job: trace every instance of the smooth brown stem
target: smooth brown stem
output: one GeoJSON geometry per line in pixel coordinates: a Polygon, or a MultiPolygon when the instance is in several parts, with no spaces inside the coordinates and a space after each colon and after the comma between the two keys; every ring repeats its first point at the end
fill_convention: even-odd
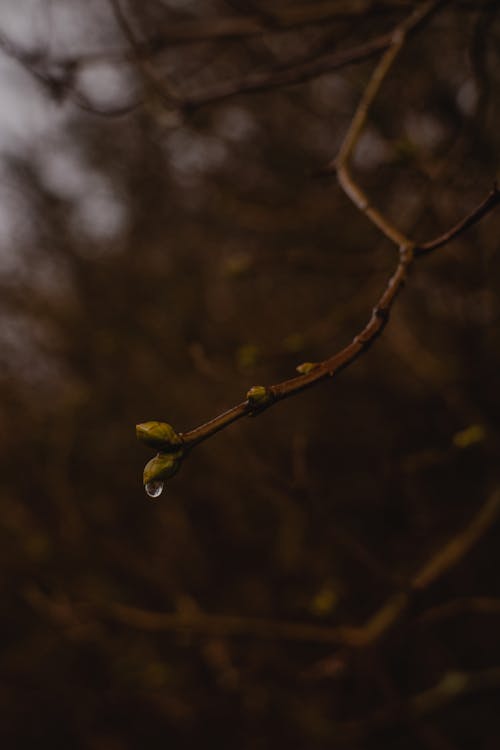
{"type": "Polygon", "coordinates": [[[413,589],[417,590],[426,588],[449,569],[455,565],[477,542],[496,519],[500,510],[500,491],[495,491],[466,529],[441,548],[439,552],[425,564],[414,577],[411,583],[413,589]]]}
{"type": "MultiPolygon", "coordinates": [[[[413,13],[395,28],[391,34],[384,35],[358,48],[341,52],[329,58],[329,65],[342,65],[384,49],[386,50],[371,77],[355,112],[337,157],[328,167],[336,169],[340,185],[355,204],[399,249],[399,261],[365,326],[345,348],[335,354],[311,367],[307,372],[268,387],[260,387],[266,397],[257,403],[249,398],[203,424],[180,435],[187,450],[217,433],[242,417],[255,416],[281,401],[332,377],[351,364],[372,345],[387,325],[392,307],[407,278],[408,272],[416,257],[426,254],[447,244],[485,216],[500,202],[500,194],[496,185],[484,201],[452,229],[429,242],[418,244],[407,237],[386,217],[370,204],[369,199],[350,175],[348,164],[366,122],[369,111],[378,92],[408,36],[448,2],[446,0],[431,0],[416,8],[413,13]]],[[[190,105],[197,105],[247,91],[273,86],[281,86],[318,74],[319,68],[325,61],[313,60],[295,68],[278,71],[271,75],[255,76],[243,83],[227,83],[217,92],[209,92],[200,98],[191,100],[190,105]]],[[[113,6],[119,9],[118,0],[110,0],[113,6]]]]}
{"type": "Polygon", "coordinates": [[[186,447],[192,447],[197,444],[223,429],[233,422],[244,416],[246,416],[250,413],[249,402],[245,401],[224,412],[200,426],[186,433],[179,433],[186,447]]]}
{"type": "Polygon", "coordinates": [[[415,255],[423,255],[428,253],[443,246],[472,226],[478,222],[488,213],[500,203],[500,192],[496,183],[492,190],[486,198],[473,212],[447,232],[431,241],[421,244],[415,248],[415,255]]]}
{"type": "Polygon", "coordinates": [[[225,82],[216,87],[190,97],[182,103],[188,111],[210,103],[215,103],[236,95],[252,93],[304,82],[356,62],[360,62],[388,49],[392,56],[397,46],[401,46],[406,35],[414,31],[433,13],[449,0],[434,0],[424,4],[416,10],[391,33],[381,35],[366,43],[358,46],[312,59],[306,59],[293,65],[270,72],[254,74],[240,80],[225,82]],[[401,37],[400,41],[395,39],[395,35],[401,37]]]}
{"type": "Polygon", "coordinates": [[[391,221],[372,205],[368,197],[352,176],[349,169],[349,161],[354,151],[364,127],[371,107],[379,91],[381,86],[403,46],[409,33],[418,27],[444,4],[443,0],[431,1],[417,9],[393,31],[389,48],[385,52],[367,84],[336,158],[327,166],[327,171],[336,170],[338,181],[345,193],[361,212],[365,214],[370,221],[381,230],[386,237],[399,247],[407,247],[413,244],[391,221]]]}
{"type": "Polygon", "coordinates": [[[233,422],[245,416],[253,416],[271,407],[280,401],[307,389],[326,379],[331,377],[350,365],[362,354],[367,351],[381,333],[387,324],[392,307],[407,278],[408,270],[419,255],[426,254],[449,243],[482,218],[500,203],[500,191],[495,186],[486,199],[463,220],[447,233],[433,240],[419,245],[414,250],[410,247],[400,253],[400,259],[395,271],[389,280],[366,325],[354,338],[350,344],[332,356],[316,365],[310,372],[267,387],[268,392],[272,395],[269,402],[257,408],[248,401],[243,402],[207,422],[192,430],[181,434],[186,446],[190,447],[204,440],[223,429],[233,422]]]}

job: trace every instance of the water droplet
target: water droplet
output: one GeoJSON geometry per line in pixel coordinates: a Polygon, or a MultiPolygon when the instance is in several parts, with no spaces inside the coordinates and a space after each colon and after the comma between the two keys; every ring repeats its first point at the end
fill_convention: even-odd
{"type": "Polygon", "coordinates": [[[154,499],[158,497],[162,494],[164,487],[164,481],[150,481],[145,485],[145,489],[146,493],[149,497],[154,499]]]}

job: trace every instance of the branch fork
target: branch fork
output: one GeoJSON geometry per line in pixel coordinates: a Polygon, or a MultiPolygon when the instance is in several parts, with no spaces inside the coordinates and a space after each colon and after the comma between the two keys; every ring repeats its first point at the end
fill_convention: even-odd
{"type": "Polygon", "coordinates": [[[177,433],[167,423],[151,422],[137,426],[137,435],[140,440],[160,449],[159,454],[146,465],[144,483],[169,478],[178,471],[184,458],[193,447],[243,417],[256,416],[280,401],[315,385],[349,366],[375,342],[388,323],[392,307],[406,280],[409,271],[416,259],[446,245],[479,221],[500,203],[500,192],[496,183],[484,200],[467,216],[444,234],[424,243],[418,243],[409,238],[387,217],[374,206],[349,172],[349,161],[358,142],[374,100],[409,34],[426,21],[439,9],[446,4],[446,0],[425,2],[393,31],[389,44],[372,74],[354,114],[337,157],[328,164],[325,172],[335,172],[340,186],[354,204],[399,250],[399,261],[365,326],[346,347],[318,364],[306,362],[297,367],[298,375],[282,382],[268,386],[253,386],[249,390],[244,401],[187,433],[177,433]]]}

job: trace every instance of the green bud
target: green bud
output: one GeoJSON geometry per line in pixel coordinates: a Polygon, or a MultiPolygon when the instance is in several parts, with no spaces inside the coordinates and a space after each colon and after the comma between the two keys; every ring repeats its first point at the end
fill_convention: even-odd
{"type": "Polygon", "coordinates": [[[306,362],[304,362],[296,367],[296,371],[300,373],[301,374],[307,374],[316,368],[318,363],[306,362]]]}
{"type": "Polygon", "coordinates": [[[483,442],[487,438],[485,427],[480,424],[474,424],[461,431],[456,433],[453,437],[453,443],[456,448],[467,448],[473,445],[483,442]]]}
{"type": "Polygon", "coordinates": [[[159,453],[147,463],[144,469],[143,478],[144,486],[153,481],[169,479],[178,471],[181,465],[184,455],[181,450],[176,453],[159,453]]]}
{"type": "Polygon", "coordinates": [[[165,452],[174,451],[182,444],[182,440],[170,424],[157,421],[150,421],[136,425],[136,433],[137,439],[152,447],[165,452]]]}
{"type": "Polygon", "coordinates": [[[270,401],[271,395],[268,390],[265,386],[252,386],[248,391],[246,396],[248,400],[251,404],[259,405],[263,405],[270,401]]]}

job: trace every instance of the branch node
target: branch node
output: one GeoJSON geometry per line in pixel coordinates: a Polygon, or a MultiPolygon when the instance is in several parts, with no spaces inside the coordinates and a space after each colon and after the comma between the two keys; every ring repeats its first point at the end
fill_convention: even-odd
{"type": "Polygon", "coordinates": [[[415,253],[415,244],[405,244],[400,246],[399,251],[400,255],[401,263],[406,266],[410,265],[413,262],[415,253]]]}
{"type": "Polygon", "coordinates": [[[373,309],[373,316],[379,319],[381,319],[385,326],[388,321],[390,316],[390,312],[388,308],[379,306],[375,306],[373,309]]]}
{"type": "Polygon", "coordinates": [[[401,28],[396,28],[391,37],[391,45],[399,46],[403,44],[405,40],[406,32],[401,28]]]}
{"type": "Polygon", "coordinates": [[[296,367],[296,371],[301,374],[306,375],[304,374],[308,374],[317,367],[318,367],[318,363],[309,362],[305,362],[300,364],[296,367]]]}
{"type": "Polygon", "coordinates": [[[269,387],[258,385],[260,386],[252,386],[248,391],[246,395],[247,401],[250,408],[250,415],[254,416],[262,410],[270,406],[274,399],[274,395],[269,387]]]}

